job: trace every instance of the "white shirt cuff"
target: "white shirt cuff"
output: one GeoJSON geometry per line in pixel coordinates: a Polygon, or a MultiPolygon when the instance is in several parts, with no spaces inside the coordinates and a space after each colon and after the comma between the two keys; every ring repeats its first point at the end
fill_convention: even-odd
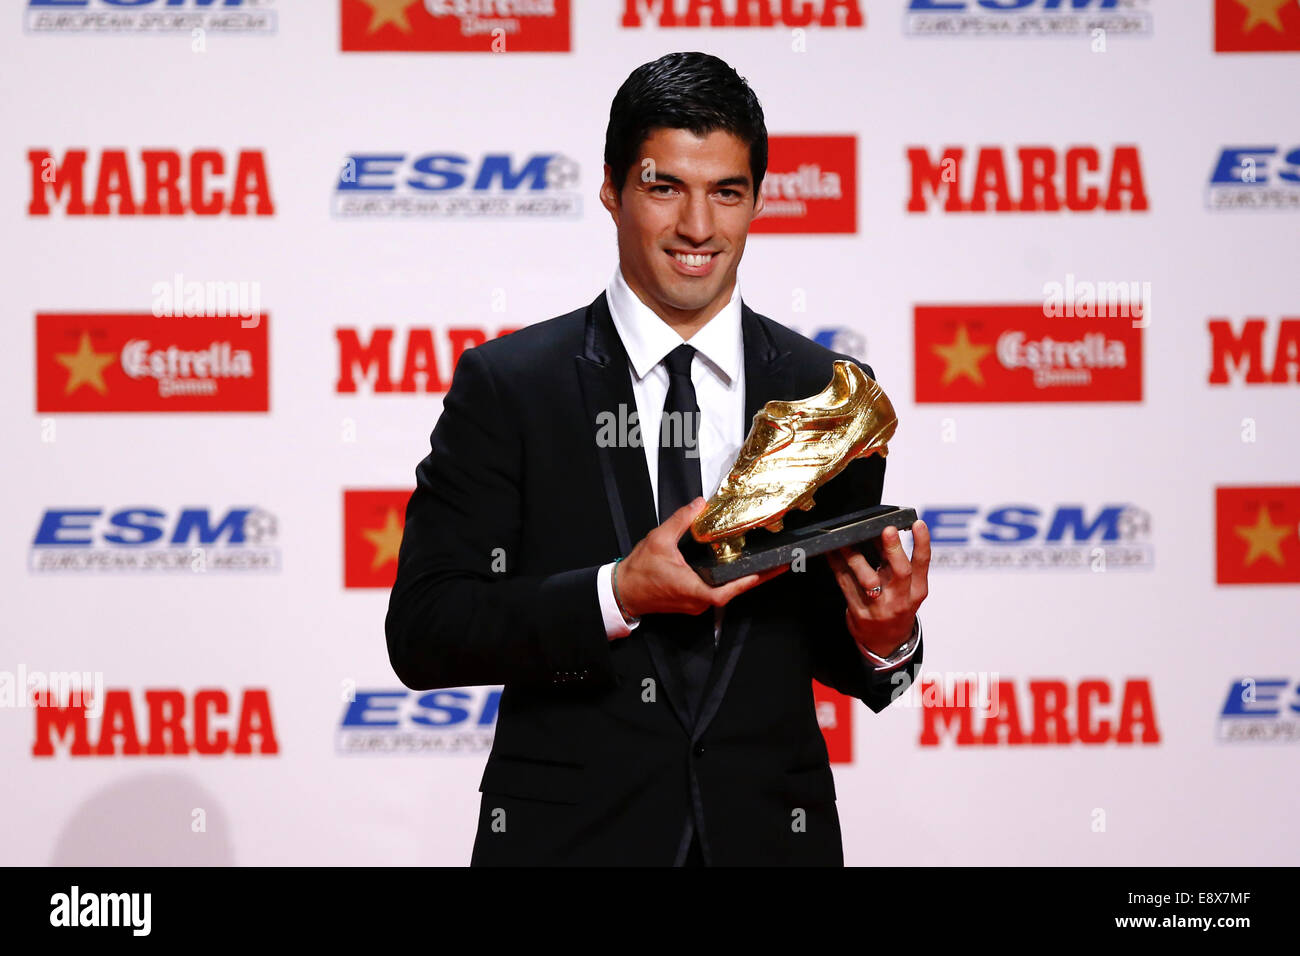
{"type": "Polygon", "coordinates": [[[888,670],[900,666],[910,660],[920,643],[921,635],[921,628],[919,616],[914,619],[914,627],[912,635],[891,655],[887,659],[874,654],[858,643],[858,648],[866,659],[873,664],[876,671],[888,670]]]}
{"type": "Polygon", "coordinates": [[[607,637],[611,639],[625,637],[641,622],[638,618],[629,625],[625,620],[614,595],[612,576],[613,562],[598,568],[597,591],[603,620],[607,637]]]}

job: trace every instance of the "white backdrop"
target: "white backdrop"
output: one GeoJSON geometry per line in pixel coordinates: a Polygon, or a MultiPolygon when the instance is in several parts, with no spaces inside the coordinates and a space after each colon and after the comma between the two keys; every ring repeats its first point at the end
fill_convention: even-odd
{"type": "MultiPolygon", "coordinates": [[[[354,534],[345,536],[345,491],[408,491],[441,407],[440,393],[380,393],[362,377],[355,393],[341,393],[338,330],[394,329],[392,377],[400,380],[409,330],[426,328],[448,374],[453,328],[494,335],[589,303],[616,267],[613,227],[597,200],[609,100],[633,67],[672,49],[702,49],[726,58],[758,91],[771,134],[855,137],[856,233],[753,236],[739,277],[747,304],[803,332],[831,336],[873,366],[901,416],[886,478],[886,501],[927,509],[974,509],[969,545],[947,545],[950,560],[978,546],[1022,554],[1049,545],[1040,522],[1016,545],[977,538],[995,509],[1125,508],[1124,542],[1085,536],[1081,570],[935,568],[924,610],[927,675],[974,674],[1012,686],[1026,738],[1035,726],[1031,681],[1064,681],[1075,731],[1081,682],[1105,681],[1112,699],[1095,710],[1115,725],[1105,742],[961,745],[949,729],[927,746],[922,701],[903,699],[878,716],[854,705],[850,761],[834,765],[849,864],[1288,864],[1300,848],[1294,816],[1300,507],[1296,364],[1271,383],[1210,385],[1212,318],[1265,320],[1265,367],[1300,309],[1295,266],[1300,181],[1282,157],[1296,147],[1297,53],[1216,53],[1214,4],[1193,0],[1119,3],[1137,23],[1044,37],[1043,0],[1013,14],[966,2],[984,30],[933,37],[926,3],[863,1],[864,26],[825,29],[621,26],[624,2],[575,1],[566,51],[461,52],[344,52],[340,7],[362,21],[380,3],[285,0],[242,7],[265,32],[229,32],[188,21],[67,33],[39,28],[44,8],[8,0],[0,14],[2,243],[9,347],[0,350],[5,466],[2,653],[0,747],[9,784],[0,796],[7,863],[465,864],[469,856],[492,713],[486,689],[417,709],[414,695],[371,698],[367,730],[344,724],[350,692],[400,692],[384,648],[385,587],[344,587],[347,536],[358,580],[391,580],[383,503],[356,512],[354,534]],[[1140,401],[1056,401],[916,401],[918,367],[955,333],[917,340],[916,306],[1035,305],[1065,279],[1149,283],[1151,307],[1141,331],[1140,401]],[[267,411],[177,411],[121,372],[119,351],[129,338],[164,348],[155,285],[184,280],[249,283],[268,317],[267,411]],[[23,702],[23,675],[77,671],[102,675],[103,688],[127,691],[142,748],[151,740],[148,690],[180,690],[187,738],[204,688],[225,690],[235,715],[213,721],[235,737],[243,691],[267,691],[276,752],[174,754],[79,756],[23,702]],[[964,148],[959,191],[969,197],[979,148],[1000,148],[1018,199],[1017,148],[1095,146],[1106,174],[1114,146],[1136,145],[1149,209],[1081,212],[907,212],[913,177],[906,150],[964,148]],[[432,154],[543,159],[560,216],[351,218],[336,214],[349,156],[432,154]],[[273,215],[76,215],[35,176],[28,150],[46,150],[58,161],[85,149],[87,206],[104,152],[124,149],[137,201],[144,190],[144,150],[218,151],[225,189],[241,149],[263,154],[273,215]],[[130,521],[171,531],[184,509],[251,509],[246,538],[179,550],[205,570],[33,571],[45,547],[110,556],[158,551],[160,542],[115,541],[107,516],[130,507],[157,511],[130,521]],[[1216,213],[1206,205],[1213,172],[1228,147],[1253,148],[1257,180],[1225,187],[1291,208],[1216,213]],[[1153,712],[1130,744],[1115,739],[1125,681],[1146,681],[1153,712]],[[252,549],[271,556],[271,571],[226,571],[204,563],[252,549]],[[1097,566],[1095,549],[1140,543],[1144,567],[1097,566]],[[75,397],[98,408],[133,389],[153,411],[63,411],[75,397]],[[43,359],[36,348],[37,315],[72,315],[43,359]],[[1220,717],[1238,681],[1249,678],[1245,716],[1220,717]],[[1217,513],[1216,488],[1275,488],[1237,495],[1217,513]],[[1233,742],[1245,725],[1274,735],[1273,742],[1233,742]],[[363,736],[398,753],[350,753],[363,736]],[[49,195],[49,214],[29,214],[34,191],[49,195]],[[1221,563],[1256,583],[1219,583],[1221,563]],[[403,698],[396,727],[375,725],[403,698]],[[38,404],[38,367],[50,397],[38,404]]],[[[182,316],[171,320],[190,351],[256,332],[182,316]]],[[[1300,35],[1300,4],[1242,35],[1300,35]]],[[[1240,29],[1245,5],[1226,0],[1220,31],[1240,29]]],[[[118,18],[126,7],[90,0],[77,11],[118,18]]],[[[426,15],[418,1],[405,9],[413,34],[426,15]]],[[[371,42],[408,34],[382,21],[371,42]]],[[[996,355],[978,366],[997,382],[996,355]]]]}

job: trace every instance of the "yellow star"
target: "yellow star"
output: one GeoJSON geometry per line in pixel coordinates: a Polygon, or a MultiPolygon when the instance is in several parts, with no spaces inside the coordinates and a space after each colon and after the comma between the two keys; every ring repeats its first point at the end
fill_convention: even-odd
{"type": "Polygon", "coordinates": [[[993,349],[991,345],[977,345],[970,342],[967,326],[963,323],[959,328],[953,343],[949,345],[934,345],[931,350],[942,357],[947,364],[940,384],[945,386],[958,377],[964,375],[968,377],[976,384],[981,386],[985,385],[979,364],[993,349]]]}
{"type": "Polygon", "coordinates": [[[1233,528],[1237,535],[1246,540],[1249,546],[1244,562],[1247,567],[1262,556],[1267,555],[1279,565],[1284,565],[1285,561],[1279,544],[1291,534],[1291,528],[1273,524],[1265,506],[1261,505],[1255,526],[1237,526],[1233,528]]]}
{"type": "Polygon", "coordinates": [[[385,24],[392,23],[396,28],[405,33],[413,32],[411,26],[407,20],[405,11],[416,0],[362,0],[371,8],[372,16],[368,27],[367,34],[372,34],[376,32],[385,24]]]}
{"type": "Polygon", "coordinates": [[[56,360],[70,371],[65,388],[65,395],[71,393],[83,385],[88,385],[101,394],[106,394],[107,389],[102,376],[103,369],[115,360],[113,353],[98,353],[93,350],[88,332],[82,331],[78,353],[55,354],[56,360]]]}
{"type": "Polygon", "coordinates": [[[372,572],[386,564],[398,560],[403,533],[403,529],[396,509],[389,508],[383,528],[374,528],[361,531],[363,536],[375,546],[375,554],[371,567],[372,572]]]}
{"type": "Polygon", "coordinates": [[[1279,16],[1279,11],[1293,0],[1237,0],[1235,1],[1247,11],[1247,18],[1243,27],[1243,32],[1247,32],[1262,23],[1266,23],[1272,28],[1280,32],[1284,32],[1284,28],[1279,16]]]}

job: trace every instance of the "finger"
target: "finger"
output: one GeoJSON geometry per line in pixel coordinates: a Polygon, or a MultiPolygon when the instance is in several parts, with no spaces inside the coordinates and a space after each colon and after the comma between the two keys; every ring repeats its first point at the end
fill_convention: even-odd
{"type": "Polygon", "coordinates": [[[854,573],[849,567],[842,554],[838,552],[828,552],[828,559],[846,601],[849,610],[856,615],[870,615],[870,604],[865,597],[854,573]]]}
{"type": "Polygon", "coordinates": [[[833,550],[826,552],[825,556],[833,571],[837,571],[842,568],[847,558],[849,549],[845,548],[838,548],[833,550]]]}
{"type": "Polygon", "coordinates": [[[900,536],[897,528],[891,525],[887,527],[882,535],[883,550],[885,558],[893,572],[893,578],[910,588],[911,576],[911,566],[902,545],[900,536]]]}
{"type": "Polygon", "coordinates": [[[703,509],[706,502],[703,497],[697,497],[692,501],[682,506],[666,519],[659,527],[665,530],[675,542],[682,536],[695,518],[703,509]]]}
{"type": "Polygon", "coordinates": [[[928,527],[923,520],[918,520],[912,526],[914,545],[911,563],[913,571],[913,588],[922,600],[928,593],[928,572],[931,560],[931,540],[928,527]]]}
{"type": "Polygon", "coordinates": [[[761,574],[751,574],[715,588],[710,589],[710,602],[719,606],[727,604],[735,597],[760,583],[763,579],[761,574]]]}
{"type": "Polygon", "coordinates": [[[846,563],[848,567],[854,575],[864,591],[869,591],[877,587],[883,587],[886,582],[882,580],[879,572],[872,568],[866,556],[854,549],[850,549],[846,563]]]}

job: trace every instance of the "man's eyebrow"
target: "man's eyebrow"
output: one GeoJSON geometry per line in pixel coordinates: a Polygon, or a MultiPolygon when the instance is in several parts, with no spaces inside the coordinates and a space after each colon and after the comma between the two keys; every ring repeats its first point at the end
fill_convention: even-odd
{"type": "MultiPolygon", "coordinates": [[[[751,184],[750,177],[738,174],[722,178],[707,184],[713,187],[725,187],[738,186],[749,188],[751,184]]],[[[662,181],[682,185],[686,184],[683,179],[675,175],[656,168],[655,172],[654,181],[662,181]]]]}
{"type": "Polygon", "coordinates": [[[719,180],[711,185],[718,186],[741,186],[747,188],[751,186],[750,178],[745,175],[734,175],[719,180]]]}

